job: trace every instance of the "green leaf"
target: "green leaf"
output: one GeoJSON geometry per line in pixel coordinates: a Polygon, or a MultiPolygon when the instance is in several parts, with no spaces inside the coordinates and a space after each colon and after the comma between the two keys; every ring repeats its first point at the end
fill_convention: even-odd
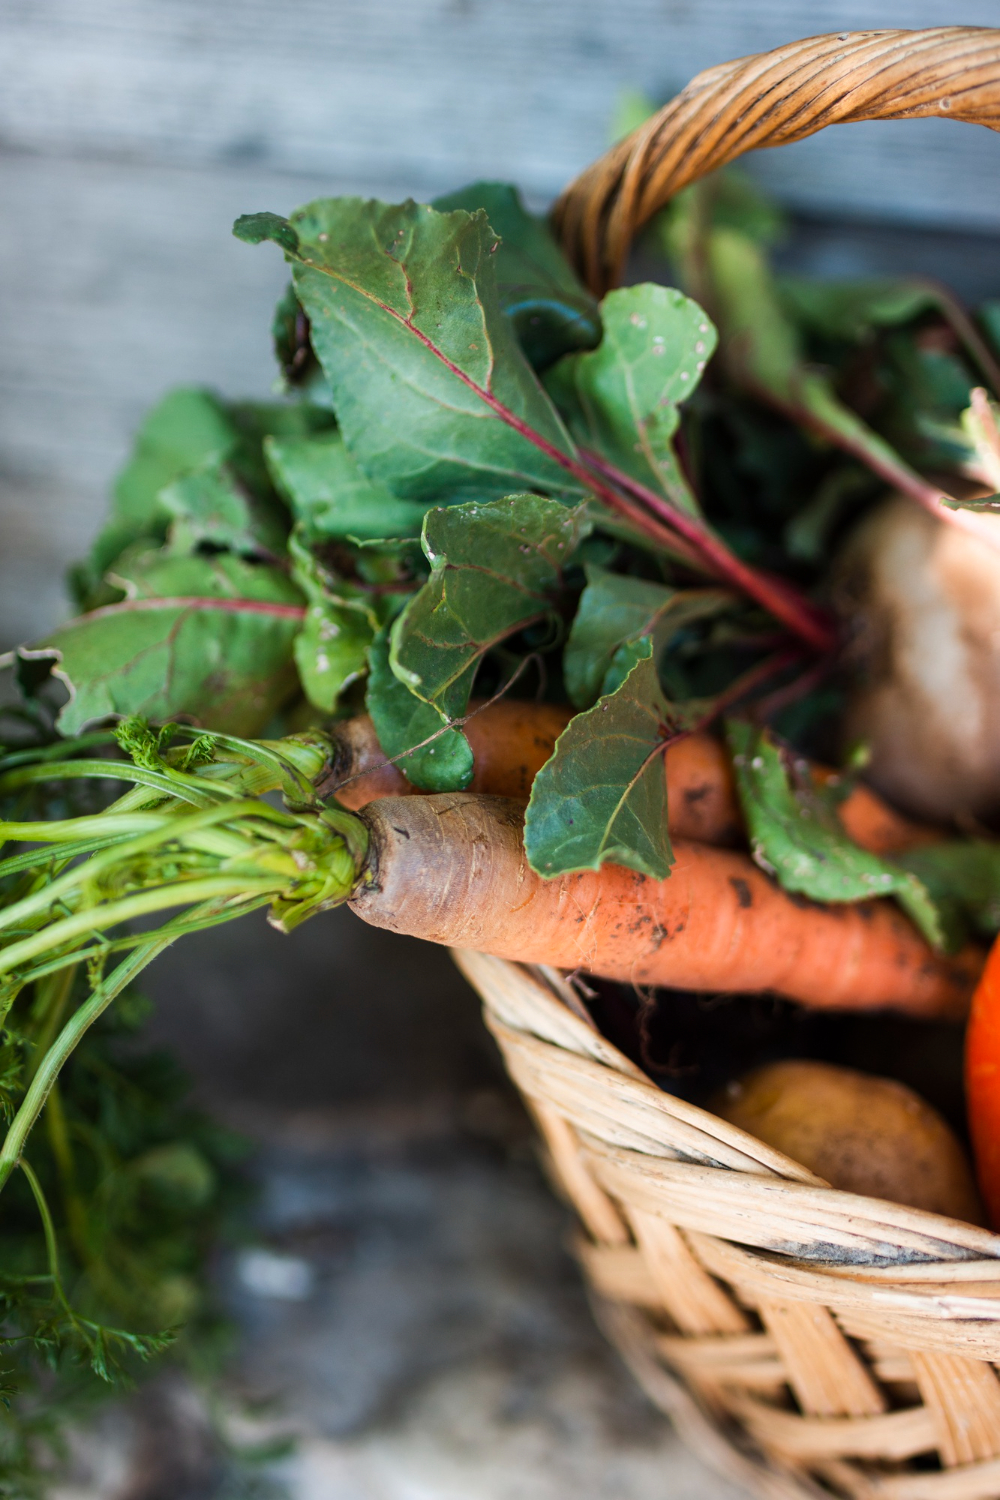
{"type": "Polygon", "coordinates": [[[238,599],[301,606],[303,597],[281,568],[251,562],[233,553],[182,553],[170,547],[156,548],[140,543],[126,551],[118,560],[110,577],[130,598],[199,597],[238,599]]]}
{"type": "Polygon", "coordinates": [[[541,369],[572,350],[595,348],[602,336],[599,306],[577,277],[555,239],[545,219],[526,212],[516,187],[498,182],[480,182],[435,200],[432,206],[440,212],[484,210],[500,242],[494,257],[500,306],[514,325],[521,348],[534,368],[541,369]]]}
{"type": "Polygon", "coordinates": [[[913,278],[887,278],[852,281],[828,281],[783,275],[777,283],[781,299],[788,311],[803,328],[826,339],[861,343],[870,338],[873,329],[896,326],[910,322],[922,313],[939,305],[941,297],[932,286],[913,278]]]}
{"type": "Polygon", "coordinates": [[[896,861],[922,883],[936,902],[957,904],[980,933],[990,936],[1000,931],[1000,843],[976,839],[950,841],[916,848],[896,856],[896,861]]]}
{"type": "Polygon", "coordinates": [[[369,649],[386,613],[387,596],[374,596],[338,578],[312,554],[297,529],[290,538],[290,550],[293,561],[292,577],[308,599],[304,625],[294,644],[294,656],[303,688],[309,701],[323,712],[332,713],[344,689],[367,672],[369,649]],[[383,606],[380,614],[376,599],[380,597],[383,606]]]}
{"type": "Polygon", "coordinates": [[[294,641],[294,658],[304,692],[310,703],[323,712],[332,714],[343,691],[366,673],[373,632],[364,611],[352,609],[345,601],[332,600],[308,605],[302,630],[294,641]]]}
{"type": "Polygon", "coordinates": [[[477,665],[488,649],[549,611],[564,568],[590,527],[583,506],[571,510],[559,502],[532,495],[519,495],[492,502],[429,510],[424,523],[423,548],[431,564],[431,578],[404,608],[392,631],[391,662],[393,672],[413,693],[452,719],[465,711],[477,665]]]}
{"type": "Polygon", "coordinates": [[[97,579],[127,545],[143,536],[164,537],[170,519],[159,503],[160,491],[180,475],[210,460],[224,460],[237,445],[238,435],[221,402],[211,392],[193,388],[178,388],[168,393],[147,415],[136,437],[132,455],[114,484],[111,516],[93,546],[90,564],[97,579]]]}
{"type": "Polygon", "coordinates": [[[547,375],[546,384],[578,442],[599,452],[603,457],[651,489],[659,490],[685,511],[695,514],[699,510],[674,454],[673,441],[679,422],[679,404],[693,392],[717,343],[715,329],[700,306],[674,289],[646,283],[608,293],[601,306],[604,334],[598,349],[566,357],[547,375]]]}
{"type": "Polygon", "coordinates": [[[710,303],[710,287],[707,282],[705,263],[706,240],[713,231],[720,229],[736,230],[756,245],[770,248],[784,236],[786,221],[781,209],[761,191],[751,178],[737,169],[727,169],[693,184],[677,193],[655,221],[663,248],[685,288],[696,300],[710,303]]]}
{"type": "Polygon", "coordinates": [[[302,395],[311,403],[332,411],[332,395],[311,344],[308,319],[300,304],[293,285],[289,283],[276,306],[271,327],[273,347],[285,387],[302,395]]]}
{"type": "Polygon", "coordinates": [[[896,450],[839,399],[830,378],[807,366],[796,329],[783,309],[773,277],[760,250],[751,240],[732,230],[717,230],[708,238],[708,258],[727,368],[735,380],[794,420],[823,434],[829,441],[861,458],[880,474],[906,474],[908,470],[896,450]]]}
{"type": "Polygon", "coordinates": [[[960,499],[946,498],[943,502],[947,509],[958,510],[967,510],[984,513],[1000,514],[1000,493],[977,499],[960,499]]]}
{"type": "Polygon", "coordinates": [[[233,235],[248,244],[257,245],[269,239],[291,254],[297,253],[299,247],[297,235],[294,228],[285,217],[268,211],[263,211],[255,213],[242,215],[238,217],[233,226],[233,235]]]}
{"type": "Polygon", "coordinates": [[[600,695],[609,693],[622,681],[635,661],[634,641],[649,634],[655,638],[656,656],[668,645],[670,636],[693,621],[716,613],[732,604],[732,596],[720,590],[676,590],[660,584],[608,572],[594,565],[586,566],[587,586],[582,593],[563,656],[564,679],[569,700],[578,708],[588,708],[600,695]],[[614,668],[614,681],[608,678],[614,668]]]}
{"type": "Polygon", "coordinates": [[[647,637],[644,657],[638,661],[619,688],[570,722],[557,741],[554,754],[534,779],[525,824],[525,846],[531,868],[545,879],[578,870],[598,870],[604,862],[620,863],[658,880],[668,877],[673,860],[667,827],[666,786],[662,752],[665,740],[682,722],[661,691],[652,654],[652,643],[647,637]]]}
{"type": "Polygon", "coordinates": [[[258,555],[263,552],[279,556],[285,549],[285,531],[277,517],[258,504],[226,465],[217,459],[211,459],[166,485],[158,494],[159,504],[173,520],[170,530],[170,547],[183,551],[190,551],[205,543],[241,554],[258,555]]]}
{"type": "Polygon", "coordinates": [[[657,612],[663,608],[675,591],[663,585],[612,573],[590,564],[586,568],[587,586],[582,593],[563,656],[564,679],[568,697],[580,709],[590,707],[601,694],[604,678],[619,647],[627,640],[641,635],[657,612]]]}
{"type": "Polygon", "coordinates": [[[112,715],[138,715],[158,720],[185,717],[221,731],[243,735],[259,734],[296,685],[291,648],[304,616],[298,592],[278,569],[253,566],[232,555],[177,557],[154,553],[133,559],[129,580],[136,597],[74,619],[41,641],[18,652],[24,661],[51,660],[53,674],[65,682],[71,697],[60,713],[58,726],[63,734],[77,734],[88,724],[112,715]]]}
{"type": "Polygon", "coordinates": [[[367,479],[351,456],[339,432],[332,432],[309,438],[268,438],[265,445],[268,466],[275,484],[288,503],[294,516],[303,523],[312,539],[369,539],[419,536],[426,505],[395,498],[388,488],[367,479]]]}
{"type": "Polygon", "coordinates": [[[312,344],[324,370],[346,444],[366,474],[402,499],[426,503],[494,497],[520,490],[581,493],[558,459],[574,457],[573,444],[521,351],[498,299],[494,251],[498,243],[483,212],[442,214],[409,201],[398,206],[343,197],[316,201],[292,215],[300,250],[288,251],[297,295],[310,320],[312,344]]]}
{"type": "Polygon", "coordinates": [[[413,784],[426,791],[461,790],[468,786],[472,778],[474,766],[473,752],[465,735],[460,730],[445,727],[448,723],[439,711],[416,696],[393,673],[389,660],[389,630],[386,626],[376,636],[369,653],[369,674],[366,702],[379,742],[387,757],[403,756],[398,762],[399,768],[413,784]],[[435,734],[434,742],[419,749],[413,749],[435,734]]]}
{"type": "Polygon", "coordinates": [[[936,903],[918,876],[853,844],[837,819],[835,798],[813,784],[807,761],[797,762],[776,743],[767,730],[758,730],[745,721],[730,719],[726,727],[739,795],[757,863],[774,875],[783,888],[823,902],[853,902],[892,895],[935,949],[950,946],[953,934],[948,930],[947,916],[936,903]]]}
{"type": "Polygon", "coordinates": [[[239,436],[239,444],[227,460],[238,479],[258,499],[275,499],[272,481],[266,464],[264,446],[267,439],[272,437],[282,439],[311,436],[334,429],[336,424],[332,411],[301,397],[292,402],[233,402],[227,404],[227,413],[239,436]]]}

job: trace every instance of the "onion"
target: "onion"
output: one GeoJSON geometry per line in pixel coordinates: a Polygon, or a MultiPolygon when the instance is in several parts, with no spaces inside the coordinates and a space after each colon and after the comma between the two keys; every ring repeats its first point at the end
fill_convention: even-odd
{"type": "MultiPolygon", "coordinates": [[[[915,815],[940,821],[978,819],[1000,811],[1000,549],[931,516],[906,498],[895,494],[870,513],[850,537],[833,571],[834,598],[846,628],[845,661],[852,683],[843,729],[848,743],[865,742],[869,753],[865,777],[888,798],[915,815]]],[[[1000,544],[1000,516],[977,517],[984,529],[995,529],[1000,544]]]]}

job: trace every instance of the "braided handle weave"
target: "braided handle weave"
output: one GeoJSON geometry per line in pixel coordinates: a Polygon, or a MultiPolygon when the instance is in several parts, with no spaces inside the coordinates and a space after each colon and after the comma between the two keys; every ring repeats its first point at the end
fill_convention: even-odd
{"type": "Polygon", "coordinates": [[[617,283],[634,234],[680,189],[751,150],[798,141],[831,124],[870,120],[939,117],[961,120],[1000,130],[1000,28],[941,27],[922,30],[888,30],[821,35],[718,66],[700,73],[656,115],[585,170],[565,191],[553,210],[553,222],[566,251],[591,289],[598,295],[617,283]]]}

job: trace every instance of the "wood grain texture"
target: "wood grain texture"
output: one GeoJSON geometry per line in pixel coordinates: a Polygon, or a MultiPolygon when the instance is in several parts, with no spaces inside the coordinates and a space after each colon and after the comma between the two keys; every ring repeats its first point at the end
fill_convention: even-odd
{"type": "MultiPolygon", "coordinates": [[[[0,31],[6,78],[0,101],[0,135],[10,145],[33,151],[104,155],[185,163],[254,162],[280,170],[360,177],[378,186],[391,178],[431,189],[484,173],[514,178],[549,198],[606,146],[609,121],[622,88],[641,88],[663,101],[706,67],[820,32],[891,26],[997,23],[995,0],[969,0],[945,16],[937,0],[766,0],[753,8],[734,0],[574,0],[301,0],[282,6],[263,0],[39,0],[2,8],[0,31]]],[[[940,218],[961,212],[968,222],[1000,223],[1000,208],[980,191],[970,150],[995,164],[998,152],[941,131],[853,133],[803,152],[799,169],[790,154],[767,164],[767,172],[810,202],[940,218]]]]}

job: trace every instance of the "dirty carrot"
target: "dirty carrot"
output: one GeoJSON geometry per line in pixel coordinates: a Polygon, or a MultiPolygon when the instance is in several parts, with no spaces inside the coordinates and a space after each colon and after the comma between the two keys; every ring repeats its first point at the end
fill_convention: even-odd
{"type": "Polygon", "coordinates": [[[0,999],[9,1004],[24,983],[81,959],[104,965],[111,953],[134,949],[150,940],[150,931],[130,932],[131,921],[186,907],[157,931],[176,935],[267,904],[272,922],[286,932],[313,913],[348,901],[370,923],[434,941],[532,962],[582,969],[623,981],[709,991],[772,991],[810,1005],[855,1008],[894,1007],[916,1015],[962,1016],[982,962],[980,950],[971,947],[952,959],[934,955],[901,912],[882,901],[823,907],[782,891],[746,854],[677,838],[674,869],[660,882],[614,864],[545,881],[529,868],[523,845],[523,802],[468,793],[381,798],[357,813],[319,801],[313,788],[328,775],[332,746],[320,733],[262,745],[209,734],[162,756],[154,732],[130,720],[119,733],[138,763],[76,761],[20,767],[1,779],[7,790],[75,769],[90,775],[125,774],[138,784],[97,818],[0,824],[0,837],[35,847],[0,861],[0,875],[23,881],[0,909],[0,999]],[[260,799],[261,792],[284,787],[286,811],[260,799]]]}
{"type": "Polygon", "coordinates": [[[618,865],[544,880],[529,869],[522,842],[523,807],[505,799],[450,792],[424,798],[382,799],[363,810],[371,844],[367,877],[349,903],[357,914],[374,925],[437,942],[519,960],[588,971],[618,981],[705,991],[770,991],[815,1007],[858,1009],[889,1007],[914,1015],[959,1018],[964,1015],[984,956],[972,945],[952,958],[935,955],[902,913],[885,901],[826,907],[786,894],[743,853],[676,840],[674,867],[668,880],[656,881],[618,865]]]}
{"type": "MultiPolygon", "coordinates": [[[[473,705],[473,714],[462,727],[474,751],[475,769],[469,791],[527,801],[534,777],[554,751],[555,741],[572,717],[572,710],[559,705],[501,699],[486,706],[473,705]]],[[[727,749],[711,734],[700,730],[679,739],[668,747],[664,757],[668,796],[668,825],[671,836],[724,846],[738,844],[746,835],[727,749]]],[[[418,794],[397,764],[388,764],[369,716],[362,714],[333,727],[335,754],[332,770],[319,791],[334,796],[342,806],[356,810],[381,797],[418,794]]],[[[940,835],[896,812],[867,786],[855,785],[837,811],[846,834],[860,847],[880,855],[891,855],[932,841],[940,835]]],[[[825,782],[835,773],[818,765],[813,772],[818,782],[825,782]]]]}
{"type": "MultiPolygon", "coordinates": [[[[485,706],[472,702],[470,716],[462,726],[476,760],[470,790],[527,801],[535,775],[552,755],[557,738],[573,716],[573,710],[556,704],[500,699],[485,706]]],[[[382,796],[404,796],[419,792],[406,778],[400,765],[387,763],[369,715],[360,715],[333,727],[335,757],[331,773],[319,791],[324,795],[335,795],[341,805],[355,810],[382,796]]]]}

